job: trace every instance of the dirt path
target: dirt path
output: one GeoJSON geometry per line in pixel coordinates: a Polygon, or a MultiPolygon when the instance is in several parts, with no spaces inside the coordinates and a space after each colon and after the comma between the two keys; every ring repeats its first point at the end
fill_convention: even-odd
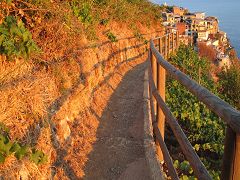
{"type": "MultiPolygon", "coordinates": [[[[88,159],[84,169],[84,179],[100,180],[103,179],[121,179],[142,180],[149,179],[148,170],[146,163],[143,144],[143,86],[144,70],[146,67],[146,63],[143,63],[136,66],[123,76],[121,81],[116,88],[112,87],[110,81],[108,85],[114,91],[107,103],[101,117],[98,117],[99,124],[96,135],[97,139],[90,154],[88,155],[88,159]]],[[[91,113],[97,114],[93,109],[91,113]]],[[[103,91],[101,95],[105,95],[103,91]]]]}

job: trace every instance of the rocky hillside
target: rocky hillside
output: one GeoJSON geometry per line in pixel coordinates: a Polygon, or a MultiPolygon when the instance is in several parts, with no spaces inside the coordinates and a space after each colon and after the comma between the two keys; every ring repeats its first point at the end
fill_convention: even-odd
{"type": "Polygon", "coordinates": [[[84,176],[84,166],[87,160],[87,156],[91,151],[96,138],[96,133],[99,121],[96,117],[101,115],[106,104],[113,91],[102,89],[111,81],[114,89],[122,81],[118,73],[123,74],[146,58],[147,39],[162,34],[160,14],[161,8],[145,0],[70,0],[66,1],[54,0],[46,0],[42,1],[34,0],[2,0],[0,4],[0,93],[0,177],[14,179],[46,179],[55,178],[59,179],[80,178],[84,176]],[[98,90],[104,91],[104,96],[98,97],[98,90]]]}

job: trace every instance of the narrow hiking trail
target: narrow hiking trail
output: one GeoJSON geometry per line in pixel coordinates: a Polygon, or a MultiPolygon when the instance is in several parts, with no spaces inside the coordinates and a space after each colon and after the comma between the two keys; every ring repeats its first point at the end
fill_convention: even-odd
{"type": "Polygon", "coordinates": [[[96,106],[91,109],[91,113],[95,115],[98,119],[99,123],[96,133],[96,140],[92,145],[92,149],[88,156],[84,169],[84,175],[83,179],[123,179],[140,180],[149,179],[148,170],[146,163],[143,142],[143,86],[144,72],[146,67],[146,63],[141,63],[133,67],[123,76],[120,71],[116,73],[116,78],[121,78],[120,83],[115,87],[110,83],[115,81],[106,81],[105,86],[94,93],[99,99],[95,101],[96,106]],[[104,94],[108,94],[109,91],[113,91],[102,113],[100,113],[95,110],[97,106],[101,106],[101,104],[104,100],[104,94]],[[102,114],[101,117],[97,114],[102,114]]]}

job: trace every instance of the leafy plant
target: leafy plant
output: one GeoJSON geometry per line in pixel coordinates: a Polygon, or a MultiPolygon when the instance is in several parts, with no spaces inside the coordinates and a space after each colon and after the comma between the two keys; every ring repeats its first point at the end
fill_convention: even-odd
{"type": "Polygon", "coordinates": [[[11,16],[7,16],[4,20],[2,24],[0,26],[0,54],[3,54],[7,56],[11,59],[13,58],[11,57],[21,57],[25,58],[29,57],[30,54],[39,50],[39,49],[33,40],[32,37],[31,33],[25,28],[24,24],[21,20],[17,20],[15,17],[11,16]]]}
{"type": "Polygon", "coordinates": [[[174,166],[178,172],[179,172],[180,176],[184,176],[184,174],[188,174],[186,175],[191,176],[193,175],[193,170],[190,165],[188,161],[184,161],[180,162],[177,160],[174,161],[174,166]]]}
{"type": "MultiPolygon", "coordinates": [[[[167,79],[167,86],[166,101],[171,110],[183,129],[187,136],[189,140],[208,169],[210,171],[215,172],[215,177],[220,168],[221,160],[223,153],[224,148],[223,143],[224,139],[225,127],[224,123],[214,114],[202,103],[184,87],[176,80],[169,77],[167,79]]],[[[196,52],[190,47],[185,46],[181,46],[177,52],[176,55],[172,55],[169,61],[175,66],[188,75],[193,79],[201,84],[217,95],[218,95],[218,84],[213,82],[213,81],[209,75],[210,65],[207,60],[203,58],[199,58],[196,52]]],[[[181,171],[184,169],[183,173],[187,170],[183,167],[187,167],[186,162],[179,167],[181,171]]],[[[188,171],[187,175],[191,175],[188,171]]],[[[180,156],[178,160],[181,160],[180,156]]]]}
{"type": "Polygon", "coordinates": [[[219,73],[220,90],[225,96],[225,100],[237,108],[240,109],[240,71],[239,66],[240,68],[239,62],[236,62],[230,69],[226,69],[226,71],[221,71],[220,75],[219,73]]]}
{"type": "Polygon", "coordinates": [[[27,145],[23,146],[19,145],[21,144],[15,143],[15,146],[13,148],[13,152],[15,152],[15,157],[19,160],[20,160],[30,152],[28,151],[30,151],[28,146],[27,145]]]}
{"type": "Polygon", "coordinates": [[[93,22],[93,18],[91,14],[91,7],[89,3],[83,3],[81,6],[74,2],[73,4],[72,2],[72,9],[75,16],[78,17],[78,18],[81,22],[87,26],[91,24],[93,22]]]}
{"type": "Polygon", "coordinates": [[[1,122],[0,123],[0,132],[7,133],[9,133],[9,129],[6,125],[1,122]]]}
{"type": "Polygon", "coordinates": [[[8,137],[1,135],[0,136],[0,153],[4,156],[8,156],[11,152],[10,150],[13,144],[8,138],[8,137]]]}
{"type": "Polygon", "coordinates": [[[109,23],[109,19],[101,19],[100,22],[100,24],[105,26],[109,23]]]}
{"type": "Polygon", "coordinates": [[[138,31],[137,30],[134,34],[135,37],[139,40],[145,42],[143,41],[147,41],[146,40],[142,34],[138,31]]]}
{"type": "Polygon", "coordinates": [[[106,35],[111,42],[117,42],[118,41],[116,36],[111,32],[108,32],[106,35]]]}
{"type": "Polygon", "coordinates": [[[47,157],[43,152],[39,150],[34,149],[33,148],[32,153],[30,157],[31,161],[32,161],[36,164],[39,165],[37,164],[42,164],[47,162],[47,157]]]}
{"type": "Polygon", "coordinates": [[[0,163],[4,163],[6,158],[10,155],[13,154],[19,160],[23,159],[22,158],[30,155],[30,160],[34,162],[34,163],[38,165],[47,162],[47,156],[41,151],[34,148],[31,149],[28,145],[22,145],[16,141],[14,142],[9,139],[8,135],[4,135],[0,134],[0,163]]]}
{"type": "Polygon", "coordinates": [[[106,5],[108,1],[109,0],[95,0],[93,1],[95,4],[102,5],[106,5]]]}

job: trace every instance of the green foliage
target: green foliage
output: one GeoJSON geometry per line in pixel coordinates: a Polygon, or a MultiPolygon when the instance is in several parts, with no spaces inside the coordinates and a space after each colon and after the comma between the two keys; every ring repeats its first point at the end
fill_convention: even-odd
{"type": "Polygon", "coordinates": [[[126,0],[130,3],[139,3],[143,2],[143,0],[126,0]]]}
{"type": "Polygon", "coordinates": [[[5,0],[5,1],[8,5],[13,2],[11,1],[13,0],[5,0]]]}
{"type": "Polygon", "coordinates": [[[15,142],[15,146],[13,148],[13,152],[15,152],[15,157],[19,160],[20,160],[28,154],[29,152],[30,151],[28,146],[27,145],[21,146],[20,144],[16,143],[15,142]]]}
{"type": "Polygon", "coordinates": [[[0,136],[0,153],[4,156],[8,156],[11,152],[10,150],[13,144],[8,138],[8,137],[1,135],[0,136]]]}
{"type": "Polygon", "coordinates": [[[92,13],[91,11],[91,7],[89,3],[84,3],[80,5],[78,3],[74,2],[71,4],[74,15],[84,24],[87,26],[88,26],[93,22],[93,18],[91,14],[92,13]]]}
{"type": "Polygon", "coordinates": [[[219,75],[219,80],[221,87],[220,85],[220,90],[225,97],[226,102],[227,101],[238,109],[240,110],[240,71],[239,67],[238,62],[236,64],[229,69],[224,70],[226,71],[221,71],[221,73],[219,75]]]}
{"type": "Polygon", "coordinates": [[[94,0],[93,2],[98,5],[106,5],[108,2],[108,0],[94,0]]]}
{"type": "Polygon", "coordinates": [[[142,34],[138,31],[137,30],[134,34],[134,35],[137,39],[141,41],[145,41],[146,40],[142,34]]]}
{"type": "Polygon", "coordinates": [[[180,177],[180,179],[194,179],[193,172],[193,170],[190,165],[188,161],[185,161],[179,162],[179,160],[175,160],[174,162],[174,166],[178,173],[180,177]],[[186,175],[187,173],[187,177],[186,175]]]}
{"type": "Polygon", "coordinates": [[[106,35],[111,42],[117,42],[118,41],[116,36],[111,32],[109,31],[106,35]]]}
{"type": "Polygon", "coordinates": [[[9,132],[9,128],[4,124],[1,122],[0,123],[0,132],[6,133],[5,134],[9,132]]]}
{"type": "Polygon", "coordinates": [[[161,7],[157,5],[155,5],[150,2],[146,0],[118,0],[120,1],[112,0],[96,0],[92,1],[88,0],[74,0],[69,3],[72,8],[74,15],[78,17],[84,24],[88,25],[96,22],[100,15],[100,19],[105,19],[136,23],[137,21],[140,22],[147,22],[151,21],[157,17],[159,21],[159,19],[161,14],[161,7]]]}
{"type": "Polygon", "coordinates": [[[0,134],[0,163],[4,163],[6,158],[10,155],[13,154],[19,160],[23,159],[22,158],[30,155],[30,160],[36,164],[38,165],[39,164],[46,163],[47,161],[47,156],[41,151],[34,148],[32,149],[27,145],[22,145],[16,141],[14,142],[9,139],[8,135],[4,135],[0,134]]]}
{"type": "Polygon", "coordinates": [[[105,26],[109,23],[109,19],[101,19],[100,22],[100,24],[105,26]]]}
{"type": "MultiPolygon", "coordinates": [[[[224,139],[225,127],[224,123],[214,114],[202,103],[184,87],[176,80],[175,80],[170,77],[167,80],[167,87],[166,100],[168,105],[175,116],[188,137],[191,143],[194,147],[198,154],[203,160],[203,162],[211,162],[208,164],[204,163],[210,171],[216,172],[220,167],[220,163],[224,148],[223,143],[224,139]]],[[[217,95],[218,95],[218,85],[212,81],[209,75],[210,65],[207,60],[203,58],[199,58],[196,52],[190,47],[185,46],[181,46],[176,54],[171,57],[169,61],[175,66],[188,75],[193,79],[201,84],[217,95]]]]}
{"type": "Polygon", "coordinates": [[[4,20],[2,24],[0,26],[0,54],[3,54],[7,56],[11,59],[13,57],[22,57],[27,58],[33,52],[35,52],[39,50],[37,46],[32,39],[32,36],[30,32],[25,28],[24,23],[20,20],[16,21],[18,20],[14,17],[12,16],[7,16],[4,20]]]}
{"type": "Polygon", "coordinates": [[[42,164],[47,162],[47,156],[41,151],[34,149],[33,148],[32,153],[30,157],[31,161],[32,161],[36,164],[38,164],[36,165],[42,164]]]}

